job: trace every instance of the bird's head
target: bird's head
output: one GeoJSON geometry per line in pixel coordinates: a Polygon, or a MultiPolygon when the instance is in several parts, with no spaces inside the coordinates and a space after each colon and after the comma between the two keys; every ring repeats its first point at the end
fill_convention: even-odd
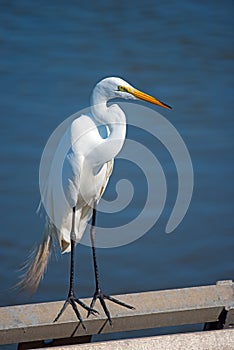
{"type": "Polygon", "coordinates": [[[96,86],[94,90],[100,97],[102,96],[104,100],[108,101],[108,100],[116,98],[119,98],[127,100],[141,100],[149,102],[157,105],[162,107],[171,109],[172,108],[168,105],[160,101],[154,97],[143,92],[137,89],[132,86],[127,82],[120,78],[116,77],[109,77],[100,81],[96,86]]]}

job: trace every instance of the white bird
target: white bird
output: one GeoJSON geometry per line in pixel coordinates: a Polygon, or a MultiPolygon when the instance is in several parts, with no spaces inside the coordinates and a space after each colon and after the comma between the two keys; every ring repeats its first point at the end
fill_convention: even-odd
{"type": "Polygon", "coordinates": [[[19,284],[21,288],[29,288],[32,292],[36,290],[43,275],[51,250],[53,238],[57,238],[61,248],[61,252],[71,252],[70,273],[70,282],[68,296],[60,312],[54,321],[58,320],[66,308],[68,304],[72,305],[73,309],[82,325],[85,329],[80,313],[77,308],[76,302],[88,311],[88,315],[96,313],[93,308],[98,298],[111,325],[112,323],[111,317],[106,305],[105,298],[118,304],[132,309],[133,307],[102,293],[100,285],[95,246],[95,232],[96,206],[104,192],[113,169],[114,159],[124,144],[126,132],[126,118],[124,113],[117,103],[107,104],[111,99],[120,98],[126,100],[143,100],[167,108],[172,108],[153,97],[138,90],[122,79],[117,77],[109,77],[102,80],[95,86],[91,98],[91,115],[82,115],[73,121],[61,138],[50,164],[48,164],[49,169],[43,195],[43,203],[48,215],[43,240],[33,258],[27,265],[27,270],[19,284]],[[91,238],[96,287],[90,308],[74,296],[74,247],[80,241],[88,222],[92,216],[92,224],[90,234],[91,238]],[[104,139],[99,132],[98,125],[104,125],[108,136],[104,139]]]}

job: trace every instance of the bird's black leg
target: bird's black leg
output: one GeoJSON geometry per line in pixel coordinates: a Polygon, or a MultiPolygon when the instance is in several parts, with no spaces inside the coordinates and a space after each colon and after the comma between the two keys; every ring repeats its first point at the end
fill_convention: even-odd
{"type": "Polygon", "coordinates": [[[70,271],[70,280],[68,296],[63,306],[54,321],[55,322],[58,320],[65,310],[70,303],[78,319],[81,323],[83,328],[86,330],[86,328],[84,324],[81,316],[78,310],[76,303],[85,308],[88,312],[93,314],[98,313],[97,311],[91,308],[90,308],[80,300],[79,299],[75,297],[74,290],[74,265],[75,245],[75,210],[76,210],[74,206],[73,210],[72,221],[72,225],[70,237],[71,243],[71,250],[70,271]]]}
{"type": "MultiPolygon", "coordinates": [[[[94,295],[92,301],[90,305],[90,309],[92,310],[95,304],[97,299],[99,299],[103,309],[108,319],[110,325],[112,325],[112,321],[109,310],[108,309],[105,302],[105,299],[109,300],[124,307],[126,307],[130,309],[134,309],[134,307],[125,303],[122,302],[110,296],[103,293],[100,287],[99,274],[96,255],[95,240],[96,232],[95,234],[96,218],[96,204],[95,202],[93,209],[92,223],[90,233],[92,248],[95,277],[95,283],[96,287],[94,295]]],[[[90,315],[90,311],[89,310],[88,315],[89,316],[90,315]]]]}

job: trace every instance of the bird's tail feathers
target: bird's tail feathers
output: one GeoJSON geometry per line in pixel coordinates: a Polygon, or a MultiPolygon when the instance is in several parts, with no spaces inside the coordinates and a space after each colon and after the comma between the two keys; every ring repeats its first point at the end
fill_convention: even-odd
{"type": "Polygon", "coordinates": [[[20,292],[29,291],[32,295],[36,291],[41,280],[44,274],[51,252],[52,248],[53,234],[53,229],[48,221],[46,224],[45,230],[42,241],[39,246],[34,248],[32,252],[28,258],[22,269],[25,271],[21,277],[20,281],[17,283],[16,287],[20,292]]]}

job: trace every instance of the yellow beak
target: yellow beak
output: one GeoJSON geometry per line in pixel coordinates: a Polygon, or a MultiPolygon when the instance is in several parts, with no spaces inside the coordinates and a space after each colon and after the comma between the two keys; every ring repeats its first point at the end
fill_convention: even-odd
{"type": "Polygon", "coordinates": [[[166,108],[170,109],[173,108],[168,105],[149,95],[136,89],[135,89],[131,91],[131,94],[137,98],[141,100],[143,100],[160,106],[166,108]]]}

